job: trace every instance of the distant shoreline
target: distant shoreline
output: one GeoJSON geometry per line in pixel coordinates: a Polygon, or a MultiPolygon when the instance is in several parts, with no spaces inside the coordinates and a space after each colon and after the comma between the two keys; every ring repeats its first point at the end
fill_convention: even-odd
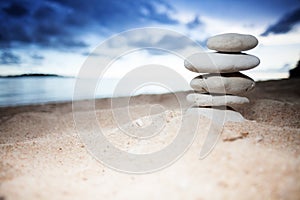
{"type": "MultiPolygon", "coordinates": [[[[257,82],[272,80],[278,80],[285,79],[289,78],[289,73],[287,72],[274,72],[268,73],[262,72],[258,72],[252,71],[254,72],[246,73],[245,74],[252,78],[257,82]]],[[[80,78],[75,75],[65,75],[55,74],[31,73],[23,73],[25,74],[6,75],[0,75],[0,78],[40,78],[44,77],[63,78],[80,78]]],[[[120,79],[123,77],[118,77],[120,78],[109,78],[112,79],[120,79]]]]}
{"type": "Polygon", "coordinates": [[[28,77],[53,77],[68,78],[76,78],[73,76],[66,76],[54,74],[43,74],[37,73],[33,73],[31,74],[26,74],[12,75],[8,75],[6,76],[0,75],[0,78],[13,78],[28,77]]]}

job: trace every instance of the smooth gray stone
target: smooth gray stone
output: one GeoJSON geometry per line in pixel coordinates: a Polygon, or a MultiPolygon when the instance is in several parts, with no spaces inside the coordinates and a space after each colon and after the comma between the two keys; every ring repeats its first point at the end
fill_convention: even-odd
{"type": "Polygon", "coordinates": [[[244,104],[249,103],[249,99],[245,97],[236,96],[230,95],[214,95],[194,93],[190,93],[192,94],[188,94],[186,98],[188,102],[192,103],[192,105],[197,106],[227,106],[240,104],[244,104]]]}
{"type": "Polygon", "coordinates": [[[244,122],[245,120],[245,118],[239,113],[235,111],[231,110],[223,110],[215,108],[209,108],[197,107],[193,107],[188,110],[187,113],[194,115],[201,115],[210,119],[215,123],[220,123],[222,124],[228,122],[244,122]]]}
{"type": "Polygon", "coordinates": [[[243,94],[250,91],[251,90],[255,87],[255,81],[249,77],[239,72],[235,72],[237,73],[233,73],[211,74],[206,74],[198,76],[191,80],[190,85],[194,90],[200,93],[206,93],[227,94],[243,94]]]}
{"type": "Polygon", "coordinates": [[[214,50],[222,52],[237,52],[246,51],[252,49],[257,46],[258,42],[257,38],[251,35],[240,34],[236,33],[225,33],[227,34],[222,34],[214,36],[208,39],[207,43],[207,47],[212,50],[214,50]]]}
{"type": "Polygon", "coordinates": [[[211,52],[207,53],[199,52],[201,53],[196,53],[186,58],[184,62],[184,66],[189,70],[194,72],[203,73],[231,73],[251,69],[259,65],[260,61],[257,57],[252,55],[241,53],[227,53],[211,52]]]}

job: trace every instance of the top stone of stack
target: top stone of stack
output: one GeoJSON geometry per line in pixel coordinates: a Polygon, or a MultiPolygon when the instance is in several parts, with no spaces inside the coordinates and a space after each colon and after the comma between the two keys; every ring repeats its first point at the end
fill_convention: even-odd
{"type": "Polygon", "coordinates": [[[207,42],[207,47],[212,50],[215,50],[221,52],[229,52],[229,53],[233,52],[237,52],[246,51],[252,49],[257,46],[258,42],[258,41],[255,36],[242,34],[232,33],[225,33],[227,34],[222,34],[209,38],[207,42]]]}

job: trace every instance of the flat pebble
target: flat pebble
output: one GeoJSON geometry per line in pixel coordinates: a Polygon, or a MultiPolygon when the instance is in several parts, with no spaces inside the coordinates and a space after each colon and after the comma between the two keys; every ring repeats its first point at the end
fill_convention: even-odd
{"type": "Polygon", "coordinates": [[[233,110],[228,110],[230,109],[224,110],[223,110],[216,108],[195,107],[194,107],[192,108],[190,108],[187,112],[191,114],[197,115],[201,115],[210,119],[214,122],[220,123],[231,122],[244,122],[245,120],[245,118],[239,113],[233,110]],[[219,121],[220,120],[222,121],[219,121]]]}
{"type": "Polygon", "coordinates": [[[237,52],[246,51],[252,49],[257,46],[258,42],[257,38],[251,35],[240,34],[236,33],[225,33],[227,34],[222,34],[214,36],[208,39],[207,43],[207,47],[212,50],[214,50],[222,52],[237,52]]]}
{"type": "Polygon", "coordinates": [[[255,87],[255,81],[249,77],[239,72],[235,72],[237,73],[233,73],[213,74],[215,73],[209,74],[205,74],[194,78],[190,83],[191,87],[196,91],[200,93],[207,93],[228,94],[243,94],[251,90],[255,87]]]}
{"type": "Polygon", "coordinates": [[[227,106],[231,105],[244,104],[249,103],[249,99],[245,97],[236,96],[230,95],[214,95],[194,93],[190,93],[192,94],[188,94],[186,98],[188,102],[192,103],[192,105],[197,106],[227,106]]]}
{"type": "Polygon", "coordinates": [[[194,72],[203,73],[231,73],[251,69],[259,65],[260,61],[257,57],[252,55],[241,53],[234,54],[232,53],[218,53],[210,52],[208,53],[203,52],[199,53],[195,53],[185,59],[184,63],[184,66],[189,70],[194,72]]]}

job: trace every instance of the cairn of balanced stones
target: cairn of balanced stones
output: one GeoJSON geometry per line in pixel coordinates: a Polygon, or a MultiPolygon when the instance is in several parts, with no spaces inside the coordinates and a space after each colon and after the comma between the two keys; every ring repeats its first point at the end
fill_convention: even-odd
{"type": "Polygon", "coordinates": [[[193,79],[190,84],[195,91],[195,93],[187,94],[187,101],[193,104],[194,108],[201,109],[207,111],[208,107],[223,106],[232,106],[232,105],[249,103],[249,99],[243,96],[243,95],[254,88],[255,84],[254,80],[240,72],[246,70],[251,69],[259,65],[260,61],[256,56],[251,55],[241,52],[249,50],[257,46],[258,41],[254,36],[234,33],[229,33],[225,34],[217,35],[208,39],[206,47],[217,52],[206,52],[196,53],[186,58],[184,64],[187,69],[194,72],[201,73],[201,74],[193,79]]]}

